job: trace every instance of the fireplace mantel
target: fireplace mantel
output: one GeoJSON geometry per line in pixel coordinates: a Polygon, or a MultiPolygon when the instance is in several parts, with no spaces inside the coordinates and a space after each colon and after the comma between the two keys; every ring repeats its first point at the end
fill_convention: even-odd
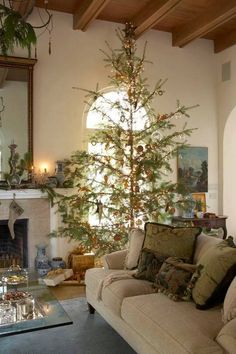
{"type": "MultiPolygon", "coordinates": [[[[17,199],[33,199],[44,198],[48,198],[48,196],[47,192],[43,192],[39,189],[13,189],[9,190],[0,190],[0,201],[2,200],[13,199],[14,197],[17,199]]],[[[69,195],[73,193],[75,189],[71,188],[56,188],[54,189],[58,194],[65,195],[69,195]]]]}
{"type": "Polygon", "coordinates": [[[39,189],[16,189],[14,190],[0,190],[0,200],[4,200],[16,198],[17,199],[30,199],[47,198],[47,193],[43,192],[39,189]]]}

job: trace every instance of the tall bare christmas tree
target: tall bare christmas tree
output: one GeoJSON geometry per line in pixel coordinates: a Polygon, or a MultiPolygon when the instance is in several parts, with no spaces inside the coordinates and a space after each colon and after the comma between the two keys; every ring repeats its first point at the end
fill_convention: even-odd
{"type": "Polygon", "coordinates": [[[92,249],[99,254],[121,248],[126,243],[129,229],[133,227],[141,227],[146,221],[151,220],[161,221],[164,215],[173,213],[176,202],[175,196],[180,192],[180,185],[168,180],[168,176],[172,171],[170,163],[177,152],[177,148],[183,146],[186,142],[186,138],[192,131],[186,128],[185,118],[182,129],[176,131],[175,120],[188,117],[187,108],[177,103],[176,111],[168,114],[162,114],[156,113],[152,106],[153,100],[164,93],[162,79],[157,83],[154,89],[150,91],[147,82],[143,75],[145,60],[145,47],[141,58],[137,55],[133,24],[126,24],[125,29],[116,31],[121,43],[121,48],[113,50],[108,44],[108,52],[103,52],[105,56],[105,61],[110,70],[109,76],[110,84],[118,94],[118,98],[114,101],[107,94],[97,90],[87,91],[88,103],[91,110],[96,113],[102,122],[100,129],[91,135],[89,140],[93,147],[100,148],[93,152],[79,151],[73,154],[70,159],[66,160],[66,184],[75,187],[75,192],[71,196],[61,197],[58,206],[63,217],[64,225],[57,233],[61,236],[68,236],[79,241],[87,250],[92,249]],[[89,222],[89,215],[97,216],[97,223],[89,222]],[[137,128],[142,122],[142,129],[137,128]]]}

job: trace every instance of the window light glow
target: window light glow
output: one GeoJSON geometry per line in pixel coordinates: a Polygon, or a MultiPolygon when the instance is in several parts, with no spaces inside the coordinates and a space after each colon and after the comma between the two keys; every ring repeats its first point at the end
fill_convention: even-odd
{"type": "MultiPolygon", "coordinates": [[[[87,129],[101,129],[101,124],[109,125],[113,125],[117,124],[127,131],[128,127],[130,109],[130,105],[128,101],[128,97],[126,91],[109,91],[111,92],[104,93],[102,97],[98,97],[97,99],[90,108],[87,117],[86,125],[87,129]]],[[[133,121],[133,130],[143,130],[149,123],[146,111],[144,107],[138,106],[135,110],[132,111],[133,121]]],[[[103,156],[112,156],[114,152],[113,149],[106,150],[105,144],[93,141],[88,143],[88,152],[92,154],[97,154],[103,156]]],[[[112,218],[110,215],[110,222],[103,218],[99,221],[99,216],[97,212],[97,205],[91,207],[88,218],[89,223],[94,226],[106,224],[112,224],[112,218]]],[[[104,173],[97,171],[95,176],[90,175],[91,181],[94,177],[98,184],[104,179],[104,173]]],[[[101,195],[100,202],[105,206],[108,202],[109,198],[105,195],[101,195]]],[[[102,213],[108,212],[104,209],[102,213]]],[[[109,176],[110,180],[113,177],[109,176]]]]}
{"type": "MultiPolygon", "coordinates": [[[[128,128],[127,122],[130,112],[130,105],[128,101],[128,97],[126,91],[113,91],[104,93],[102,97],[98,97],[91,107],[88,113],[87,118],[87,129],[99,129],[101,126],[101,124],[111,124],[109,125],[119,124],[123,129],[127,130],[128,128]]],[[[145,109],[138,104],[137,109],[132,112],[134,121],[133,130],[142,130],[148,122],[148,118],[145,109]]]]}

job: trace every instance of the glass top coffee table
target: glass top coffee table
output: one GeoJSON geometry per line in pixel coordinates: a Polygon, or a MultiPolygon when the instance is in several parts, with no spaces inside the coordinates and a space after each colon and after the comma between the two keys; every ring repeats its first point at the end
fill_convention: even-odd
{"type": "MultiPolygon", "coordinates": [[[[12,335],[38,330],[54,327],[68,325],[73,323],[66,312],[58,301],[50,291],[45,284],[39,284],[35,281],[29,283],[28,287],[20,286],[17,289],[17,291],[26,291],[29,293],[34,305],[34,309],[30,317],[26,316],[24,319],[23,313],[24,307],[16,301],[16,303],[12,302],[11,311],[15,311],[15,315],[10,317],[9,323],[5,323],[0,312],[0,337],[5,336],[12,335]]],[[[1,286],[0,291],[0,298],[2,298],[2,293],[3,289],[1,286]]],[[[1,299],[0,304],[4,305],[1,299]]],[[[2,312],[3,315],[6,312],[2,312]]]]}

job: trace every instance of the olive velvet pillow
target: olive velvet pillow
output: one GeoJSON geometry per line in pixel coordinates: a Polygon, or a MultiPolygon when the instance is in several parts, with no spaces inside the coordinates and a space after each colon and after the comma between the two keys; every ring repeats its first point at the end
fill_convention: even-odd
{"type": "Polygon", "coordinates": [[[229,236],[228,239],[216,244],[216,245],[210,247],[200,258],[197,265],[201,265],[201,270],[198,278],[192,291],[192,297],[198,309],[207,309],[219,304],[223,301],[228,288],[233,279],[236,274],[236,247],[231,236],[229,236]]]}
{"type": "Polygon", "coordinates": [[[161,224],[149,222],[145,224],[145,236],[144,243],[143,247],[148,249],[152,251],[167,257],[177,257],[182,259],[186,262],[191,263],[193,258],[197,236],[200,234],[202,229],[199,227],[175,227],[168,225],[161,224]]]}

